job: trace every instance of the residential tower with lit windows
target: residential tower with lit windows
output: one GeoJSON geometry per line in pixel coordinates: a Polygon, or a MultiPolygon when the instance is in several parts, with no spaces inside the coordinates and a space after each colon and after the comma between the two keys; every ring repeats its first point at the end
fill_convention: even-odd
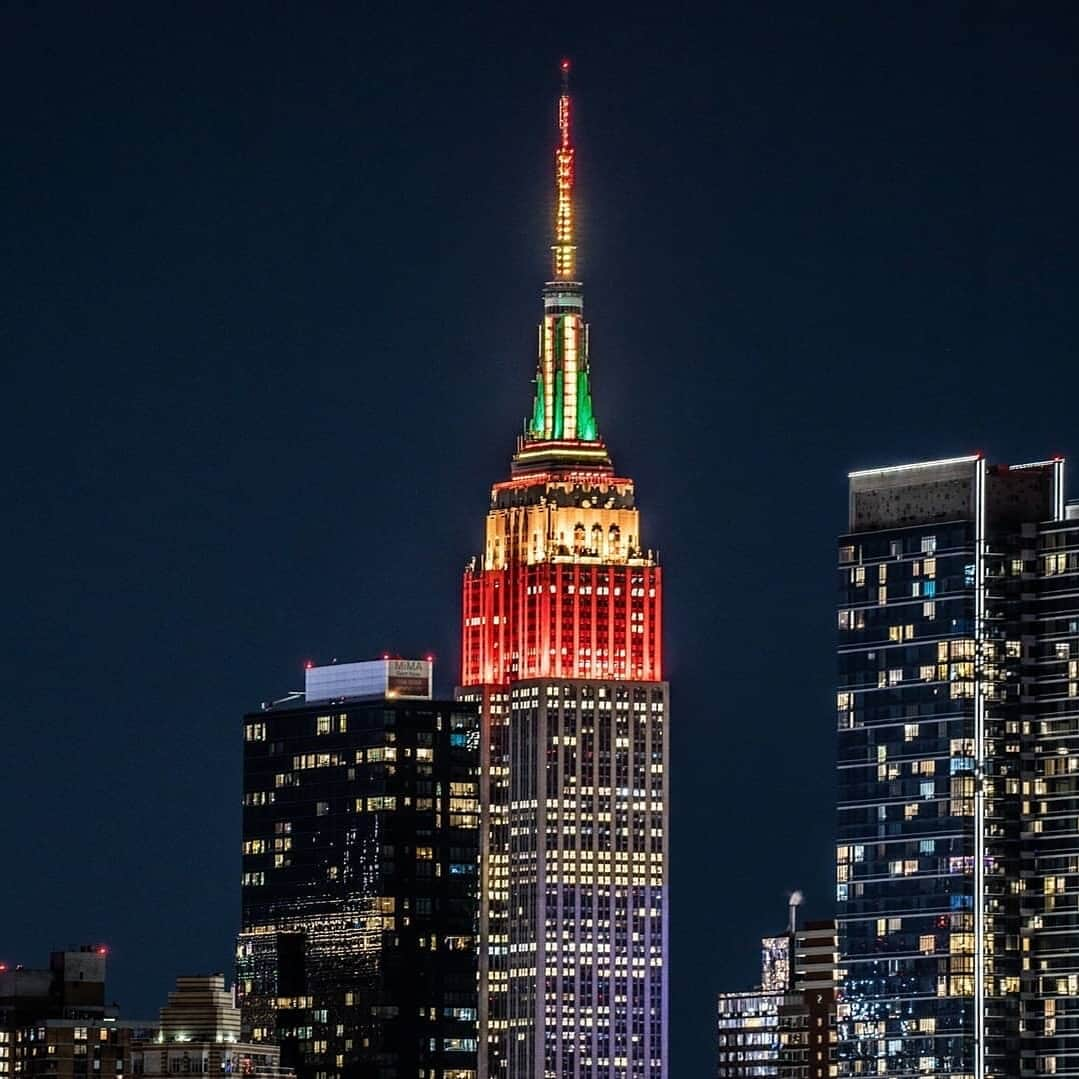
{"type": "Polygon", "coordinates": [[[479,1064],[492,1078],[665,1079],[667,1074],[668,688],[662,677],[662,578],[657,559],[644,543],[632,480],[616,473],[593,412],[589,337],[576,258],[572,105],[564,62],[555,154],[556,197],[552,275],[544,290],[532,410],[506,478],[492,487],[483,551],[463,575],[461,698],[479,703],[482,717],[483,872],[480,1025],[491,1054],[479,1064]]]}
{"type": "Polygon", "coordinates": [[[304,1079],[477,1079],[477,901],[479,858],[479,720],[473,705],[431,699],[431,663],[423,660],[385,659],[308,668],[304,692],[264,706],[244,718],[242,927],[237,941],[237,981],[245,1037],[252,1042],[280,1044],[282,1061],[304,1079]]]}
{"type": "Polygon", "coordinates": [[[974,456],[852,473],[850,477],[848,532],[839,541],[838,835],[837,858],[838,937],[844,980],[839,1011],[840,1075],[991,1077],[1079,1074],[1079,506],[1065,504],[1063,459],[1005,466],[974,456]]]}

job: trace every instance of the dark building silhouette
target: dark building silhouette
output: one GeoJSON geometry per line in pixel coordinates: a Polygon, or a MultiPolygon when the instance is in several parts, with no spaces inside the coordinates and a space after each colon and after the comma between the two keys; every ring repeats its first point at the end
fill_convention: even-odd
{"type": "Polygon", "coordinates": [[[474,705],[430,699],[430,664],[423,661],[383,660],[308,669],[306,694],[292,696],[245,717],[242,918],[237,964],[245,1037],[281,1044],[281,1065],[294,1067],[301,1079],[474,1079],[477,1053],[477,932],[479,719],[474,705]]]}
{"type": "Polygon", "coordinates": [[[0,968],[0,1079],[47,1077],[51,1079],[120,1079],[129,1068],[130,1046],[134,1040],[150,1038],[156,1034],[156,1023],[121,1020],[117,1006],[105,1002],[106,949],[100,946],[83,946],[77,950],[52,952],[48,969],[0,968]]]}

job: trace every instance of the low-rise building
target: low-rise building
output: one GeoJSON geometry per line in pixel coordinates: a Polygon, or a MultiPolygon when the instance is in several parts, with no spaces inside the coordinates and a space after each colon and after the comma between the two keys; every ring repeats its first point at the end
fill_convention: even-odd
{"type": "Polygon", "coordinates": [[[153,1039],[132,1044],[132,1075],[153,1079],[162,1079],[188,1075],[203,1076],[243,1075],[271,1079],[288,1079],[294,1072],[280,1067],[280,1051],[277,1046],[266,1043],[254,1044],[241,1041],[240,1011],[221,974],[178,977],[175,989],[160,1012],[160,1029],[153,1039]]]}
{"type": "Polygon", "coordinates": [[[18,966],[0,970],[0,1079],[121,1079],[130,1069],[130,1047],[136,1040],[148,1040],[156,1035],[156,1023],[120,1019],[117,1005],[105,1003],[106,948],[87,944],[76,950],[52,952],[47,970],[18,966]]]}

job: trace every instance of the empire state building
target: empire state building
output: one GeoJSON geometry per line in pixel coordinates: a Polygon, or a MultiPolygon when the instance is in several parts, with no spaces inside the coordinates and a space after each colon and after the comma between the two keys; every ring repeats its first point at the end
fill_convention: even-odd
{"type": "Polygon", "coordinates": [[[632,480],[617,473],[598,427],[591,391],[590,348],[575,243],[573,108],[565,60],[558,108],[551,280],[544,287],[531,413],[512,459],[509,477],[493,485],[482,553],[465,571],[463,585],[461,698],[480,702],[482,723],[481,1078],[667,1079],[668,971],[668,686],[662,679],[662,573],[644,540],[632,480]]]}

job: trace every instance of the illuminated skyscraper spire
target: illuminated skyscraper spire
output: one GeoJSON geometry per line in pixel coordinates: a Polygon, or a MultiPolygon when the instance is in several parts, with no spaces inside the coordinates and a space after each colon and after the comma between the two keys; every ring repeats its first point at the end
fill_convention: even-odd
{"type": "Polygon", "coordinates": [[[589,460],[606,459],[606,451],[600,441],[592,408],[589,373],[588,329],[583,320],[583,298],[581,284],[577,279],[575,206],[573,200],[575,181],[575,150],[572,137],[572,100],[569,90],[570,60],[561,61],[562,86],[558,107],[559,140],[555,152],[556,202],[552,266],[553,276],[544,289],[544,320],[540,332],[535,397],[525,445],[518,456],[520,465],[555,456],[568,460],[574,456],[589,460]],[[576,444],[557,448],[536,444],[551,442],[576,444]],[[582,448],[581,442],[594,444],[582,448]]]}
{"type": "Polygon", "coordinates": [[[663,680],[662,569],[643,540],[632,478],[617,475],[592,413],[588,337],[576,256],[575,163],[568,61],[562,60],[558,101],[551,272],[544,288],[532,414],[517,442],[509,478],[493,484],[482,551],[465,570],[462,593],[460,698],[480,705],[482,724],[479,799],[481,814],[478,1079],[668,1079],[667,1025],[669,725],[668,686],[663,680]]]}
{"type": "Polygon", "coordinates": [[[555,228],[555,242],[553,246],[553,278],[559,281],[575,281],[576,274],[575,219],[573,201],[575,177],[575,152],[572,142],[572,105],[569,90],[570,61],[565,59],[561,62],[562,80],[562,92],[559,99],[558,120],[560,141],[555,155],[556,165],[557,202],[555,228]]]}

